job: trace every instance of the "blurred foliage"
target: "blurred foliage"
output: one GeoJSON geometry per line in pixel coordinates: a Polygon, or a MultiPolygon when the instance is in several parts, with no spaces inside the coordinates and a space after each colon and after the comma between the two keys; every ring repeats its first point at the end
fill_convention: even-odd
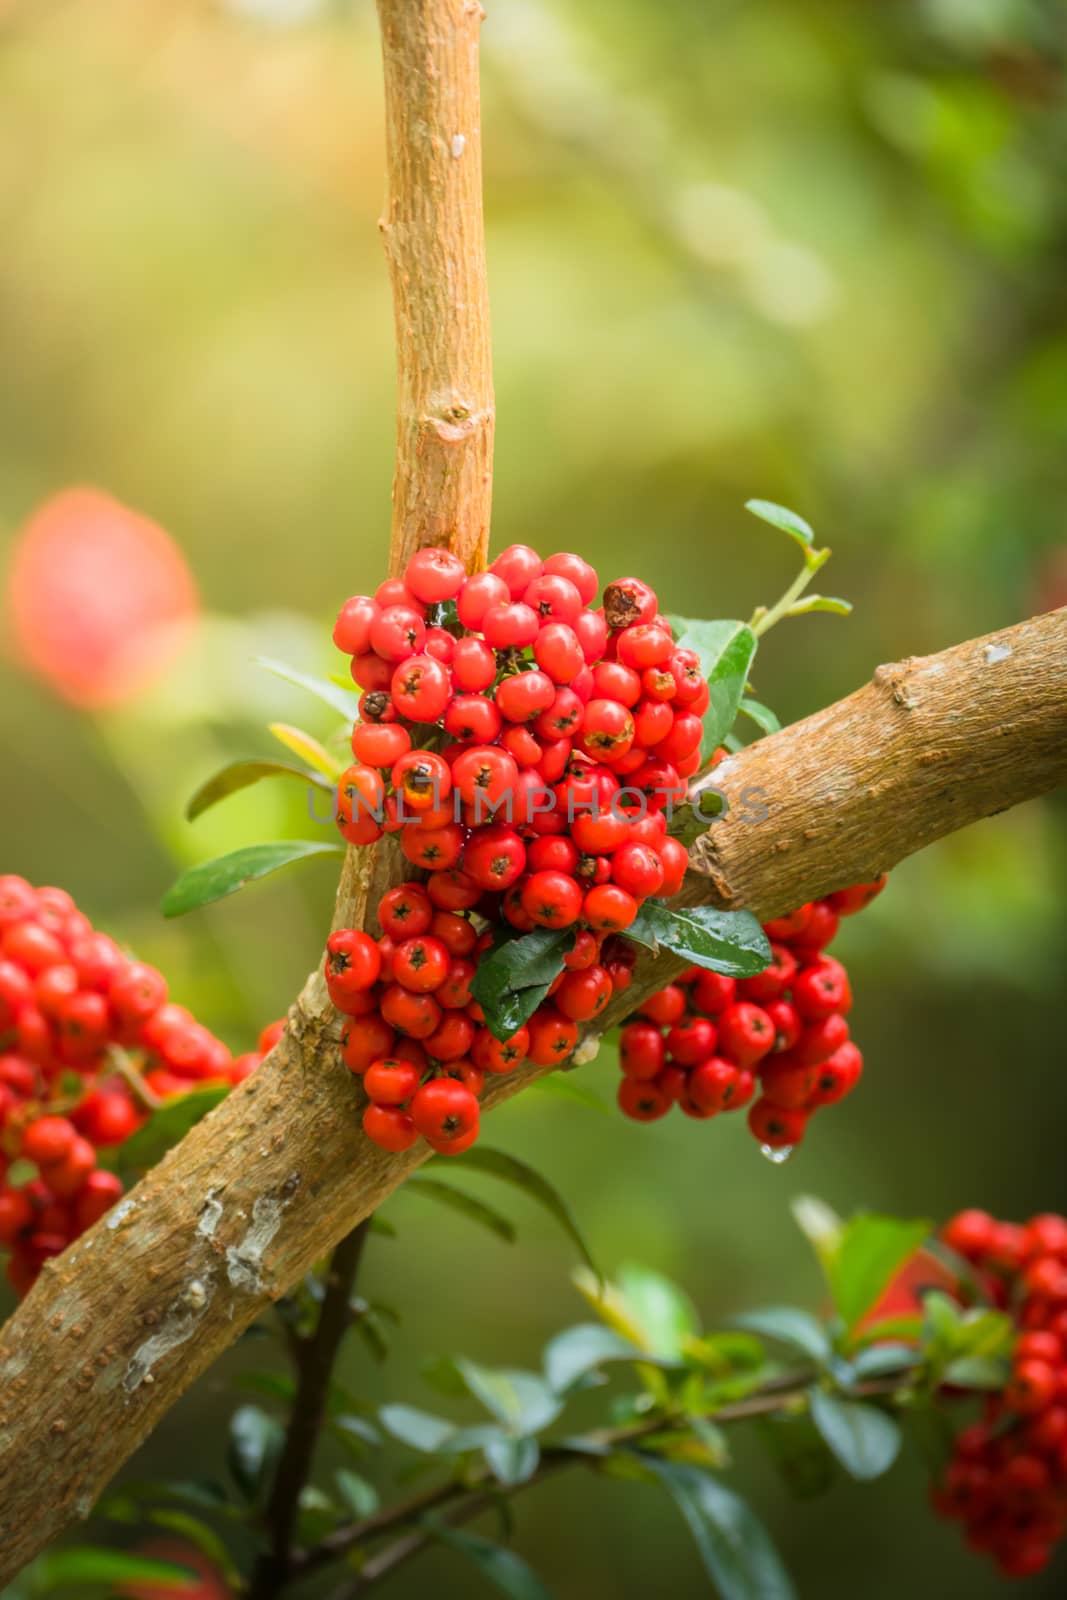
{"type": "MultiPolygon", "coordinates": [[[[581,550],[605,570],[644,572],[686,616],[745,616],[784,587],[791,554],[740,510],[752,494],[796,506],[835,548],[834,587],[856,602],[854,621],[815,617],[776,631],[760,659],[757,694],[789,720],[849,691],[881,660],[938,648],[1067,600],[1067,196],[1066,17],[1061,0],[676,0],[492,1],[483,33],[487,202],[499,413],[495,539],[581,550]]],[[[4,867],[68,886],[95,919],[169,971],[174,991],[239,1049],[290,1000],[319,951],[335,869],[319,863],[175,924],[157,914],[175,866],[310,827],[300,793],[262,784],[186,825],[184,801],[226,758],[276,755],[266,722],[297,723],[341,751],[329,713],[250,664],[260,654],[332,671],[326,626],[344,595],[374,584],[385,563],[392,440],[392,322],[375,225],[382,189],[381,94],[373,6],[348,0],[0,0],[0,547],[44,497],[71,483],[93,482],[167,526],[188,556],[209,613],[167,681],[126,709],[86,716],[2,664],[4,867]]],[[[1006,1216],[1067,1207],[1062,1165],[1065,856],[1062,800],[994,819],[902,866],[887,894],[841,937],[857,985],[856,1032],[868,1055],[865,1083],[783,1170],[761,1163],[744,1129],[670,1122],[647,1130],[532,1094],[502,1112],[493,1139],[547,1171],[579,1214],[599,1260],[642,1259],[684,1282],[708,1322],[766,1298],[802,1295],[806,1272],[783,1214],[797,1184],[853,1205],[938,1217],[975,1200],[1006,1216]]],[[[345,1380],[370,1403],[407,1394],[428,1354],[456,1348],[487,1364],[526,1365],[573,1312],[550,1223],[531,1218],[518,1251],[404,1194],[389,1207],[400,1236],[373,1240],[364,1289],[403,1313],[385,1373],[354,1352],[345,1380]]],[[[743,1447],[739,1457],[802,1595],[892,1597],[920,1571],[931,1592],[992,1595],[1000,1586],[925,1509],[922,1472],[902,1465],[876,1492],[845,1485],[800,1513],[743,1447]]],[[[521,1507],[518,1541],[560,1598],[697,1592],[703,1578],[671,1510],[634,1485],[587,1479],[533,1489],[521,1507]],[[631,1496],[642,1540],[608,1557],[631,1496]]],[[[192,1470],[227,1376],[256,1362],[245,1345],[210,1374],[144,1450],[130,1477],[192,1470]]],[[[398,1594],[469,1592],[446,1551],[393,1581],[398,1594]]],[[[1063,1564],[1030,1592],[1061,1594],[1063,1564]]],[[[611,1093],[612,1061],[585,1070],[611,1093]]]]}

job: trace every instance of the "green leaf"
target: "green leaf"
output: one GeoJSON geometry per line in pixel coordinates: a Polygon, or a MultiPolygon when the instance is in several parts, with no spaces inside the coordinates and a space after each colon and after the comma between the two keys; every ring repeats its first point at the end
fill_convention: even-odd
{"type": "Polygon", "coordinates": [[[693,801],[673,808],[668,825],[668,835],[676,839],[688,849],[707,832],[710,827],[724,811],[724,803],[721,796],[712,787],[699,790],[693,801]]]}
{"type": "Polygon", "coordinates": [[[381,1435],[371,1422],[357,1415],[346,1412],[337,1415],[331,1419],[330,1426],[336,1433],[342,1442],[349,1446],[356,1455],[365,1455],[365,1447],[378,1447],[381,1443],[381,1435]]]}
{"type": "Polygon", "coordinates": [[[20,1189],[36,1181],[40,1174],[37,1164],[26,1158],[19,1158],[13,1161],[7,1170],[4,1181],[7,1187],[14,1189],[20,1189]]]}
{"type": "Polygon", "coordinates": [[[481,958],[470,987],[472,995],[485,1011],[485,1024],[496,1039],[505,1041],[521,1028],[543,1000],[551,984],[563,969],[565,955],[575,944],[576,930],[570,927],[563,929],[538,928],[527,934],[517,936],[509,930],[481,958]]]}
{"type": "Polygon", "coordinates": [[[149,1583],[165,1591],[177,1593],[199,1588],[202,1579],[192,1570],[173,1563],[121,1551],[89,1546],[76,1546],[45,1553],[34,1565],[31,1581],[34,1592],[40,1594],[56,1588],[89,1585],[115,1586],[132,1583],[149,1583]]]}
{"type": "Polygon", "coordinates": [[[156,1507],[148,1511],[148,1522],[176,1534],[201,1551],[226,1578],[234,1593],[238,1592],[241,1586],[240,1576],[226,1543],[217,1532],[200,1518],[176,1509],[156,1507]]]}
{"type": "Polygon", "coordinates": [[[787,610],[786,616],[795,617],[817,612],[827,612],[839,615],[849,615],[853,609],[852,603],[842,598],[817,595],[809,595],[798,601],[787,610]]]}
{"type": "Polygon", "coordinates": [[[859,1480],[870,1480],[885,1473],[896,1459],[901,1443],[900,1428],[894,1419],[874,1406],[841,1399],[822,1390],[814,1389],[809,1393],[812,1420],[838,1462],[850,1475],[859,1480]]]}
{"type": "Polygon", "coordinates": [[[858,1380],[899,1372],[903,1373],[919,1364],[922,1358],[919,1352],[911,1346],[899,1343],[889,1342],[870,1346],[858,1353],[850,1363],[853,1373],[858,1380]]]}
{"type": "Polygon", "coordinates": [[[233,1478],[248,1500],[253,1501],[258,1497],[283,1443],[284,1434],[280,1423],[257,1407],[245,1405],[236,1411],[231,1419],[229,1433],[228,1463],[233,1478]]]}
{"type": "Polygon", "coordinates": [[[754,699],[746,698],[740,702],[738,713],[744,715],[754,722],[763,734],[769,735],[779,732],[782,726],[778,717],[771,709],[754,699]]]}
{"type": "Polygon", "coordinates": [[[1006,1360],[983,1356],[963,1356],[950,1362],[943,1372],[943,1381],[961,1388],[995,1391],[1003,1389],[1010,1375],[1009,1365],[1006,1360]]]}
{"type": "Polygon", "coordinates": [[[747,624],[734,620],[707,621],[671,615],[668,619],[674,631],[679,647],[696,650],[709,687],[710,703],[704,718],[703,754],[706,758],[721,743],[732,727],[744,692],[757,646],[756,636],[747,624]]]}
{"type": "Polygon", "coordinates": [[[176,917],[235,893],[248,882],[265,876],[291,863],[317,855],[344,855],[344,847],[339,844],[302,840],[289,840],[252,845],[192,867],[180,876],[163,897],[162,910],[165,917],[176,917]]]}
{"type": "Polygon", "coordinates": [[[821,1365],[827,1361],[831,1353],[831,1342],[825,1329],[817,1319],[802,1309],[786,1306],[777,1306],[755,1311],[730,1319],[733,1325],[775,1340],[801,1352],[821,1365]]]}
{"type": "Polygon", "coordinates": [[[833,1262],[836,1257],[846,1226],[842,1218],[826,1203],[814,1196],[800,1195],[793,1200],[790,1207],[795,1221],[813,1249],[828,1279],[833,1262]]]}
{"type": "Polygon", "coordinates": [[[420,1520],[420,1526],[437,1541],[467,1557],[497,1589],[515,1600],[553,1600],[551,1593],[529,1565],[514,1552],[468,1532],[461,1532],[436,1518],[425,1517],[420,1520]]]}
{"type": "Polygon", "coordinates": [[[487,1368],[462,1357],[454,1359],[455,1368],[469,1393],[476,1399],[505,1427],[516,1434],[533,1434],[550,1425],[560,1414],[562,1404],[558,1396],[539,1375],[519,1370],[487,1368]]]}
{"type": "Polygon", "coordinates": [[[690,1528],[707,1571],[722,1600],[795,1600],[795,1591],[765,1528],[745,1501],[709,1474],[689,1465],[644,1456],[640,1458],[669,1490],[690,1528]]]}
{"type": "Polygon", "coordinates": [[[673,1361],[681,1357],[686,1341],[699,1333],[699,1320],[691,1301],[682,1289],[663,1274],[637,1264],[625,1264],[617,1274],[617,1286],[630,1313],[645,1335],[648,1350],[654,1355],[673,1361]]]}
{"type": "Polygon", "coordinates": [[[382,1425],[391,1436],[419,1451],[430,1454],[440,1453],[457,1431],[455,1423],[405,1404],[391,1404],[380,1408],[378,1415],[382,1425]]]}
{"type": "Polygon", "coordinates": [[[796,513],[775,503],[759,499],[751,499],[745,503],[745,509],[763,521],[785,532],[803,548],[810,548],[814,543],[814,531],[808,523],[796,513]]]}
{"type": "Polygon", "coordinates": [[[268,725],[268,731],[286,748],[296,755],[318,774],[323,785],[328,788],[334,788],[338,778],[344,769],[345,763],[329,753],[319,741],[302,729],[285,723],[273,722],[268,725]]]}
{"type": "Polygon", "coordinates": [[[562,1395],[605,1362],[647,1360],[647,1355],[637,1346],[610,1328],[601,1324],[589,1323],[572,1326],[557,1335],[546,1345],[543,1354],[543,1364],[547,1382],[556,1393],[562,1395]]]}
{"type": "Polygon", "coordinates": [[[835,1304],[847,1330],[851,1331],[880,1298],[896,1272],[924,1241],[932,1229],[926,1220],[909,1221],[875,1214],[859,1214],[847,1223],[829,1268],[829,1281],[835,1304]]]}
{"type": "Polygon", "coordinates": [[[649,899],[642,904],[634,921],[626,930],[626,937],[656,952],[664,947],[697,965],[729,976],[746,977],[757,975],[771,962],[771,952],[768,940],[756,918],[749,911],[722,911],[708,905],[673,909],[662,901],[649,899]]]}
{"type": "Polygon", "coordinates": [[[377,1510],[379,1503],[378,1492],[369,1481],[348,1469],[343,1468],[336,1470],[335,1479],[341,1496],[348,1508],[357,1519],[362,1519],[371,1515],[377,1510]]]}
{"type": "Polygon", "coordinates": [[[283,680],[306,690],[328,705],[350,725],[358,721],[360,696],[357,692],[340,687],[333,681],[305,673],[284,663],[269,658],[257,657],[254,663],[283,680]]]}
{"type": "Polygon", "coordinates": [[[536,1471],[540,1461],[540,1449],[535,1438],[502,1436],[498,1439],[489,1441],[483,1446],[483,1453],[488,1467],[499,1482],[506,1487],[511,1487],[528,1481],[536,1471]]]}
{"type": "Polygon", "coordinates": [[[507,1242],[514,1243],[516,1238],[516,1229],[511,1221],[477,1198],[445,1182],[416,1174],[409,1178],[405,1185],[405,1193],[415,1192],[436,1201],[474,1221],[507,1242]]]}
{"type": "Polygon", "coordinates": [[[463,1168],[484,1173],[515,1186],[543,1207],[559,1224],[594,1273],[599,1277],[599,1272],[569,1206],[555,1187],[537,1171],[516,1157],[494,1148],[477,1145],[468,1151],[446,1158],[450,1172],[463,1168]]]}
{"type": "Polygon", "coordinates": [[[192,1127],[225,1098],[229,1092],[228,1084],[210,1084],[168,1100],[150,1115],[144,1124],[122,1144],[98,1152],[98,1164],[105,1165],[129,1183],[157,1164],[171,1148],[182,1140],[192,1127]]]}
{"type": "Polygon", "coordinates": [[[533,1081],[525,1092],[534,1092],[565,1100],[607,1116],[612,1114],[608,1103],[595,1091],[577,1081],[573,1073],[552,1073],[533,1081]]]}
{"type": "Polygon", "coordinates": [[[217,772],[197,789],[186,805],[186,819],[192,821],[213,806],[235,793],[269,777],[283,777],[297,780],[305,785],[309,784],[328,789],[333,786],[316,772],[277,761],[264,759],[249,759],[232,762],[217,772]]]}

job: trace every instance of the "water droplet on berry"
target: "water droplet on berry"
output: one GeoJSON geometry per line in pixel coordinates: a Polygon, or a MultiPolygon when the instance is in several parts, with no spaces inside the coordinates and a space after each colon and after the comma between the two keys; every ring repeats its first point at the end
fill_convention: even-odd
{"type": "Polygon", "coordinates": [[[775,1165],[785,1164],[793,1154],[795,1147],[791,1145],[785,1146],[773,1147],[767,1144],[761,1144],[760,1151],[762,1156],[775,1165]]]}

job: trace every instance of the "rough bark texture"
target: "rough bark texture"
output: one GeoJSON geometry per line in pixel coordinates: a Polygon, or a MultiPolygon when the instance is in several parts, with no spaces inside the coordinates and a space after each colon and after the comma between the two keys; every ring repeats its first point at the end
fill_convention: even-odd
{"type": "MultiPolygon", "coordinates": [[[[290,1028],[270,1059],[182,1142],[112,1213],[52,1264],[0,1338],[0,1580],[13,1574],[74,1517],[87,1515],[104,1485],[183,1392],[266,1306],[393,1192],[429,1154],[424,1144],[396,1157],[370,1144],[359,1127],[360,1089],[338,1059],[336,1018],[322,1007],[317,977],[294,1007],[290,1028]]],[[[869,687],[722,764],[716,777],[734,802],[735,816],[715,826],[712,845],[700,847],[682,898],[748,906],[764,919],[829,889],[869,876],[971,821],[1067,782],[1067,611],[1060,611],[920,660],[879,669],[869,687]],[[745,823],[740,816],[743,790],[764,789],[767,819],[745,823]]],[[[644,963],[622,1009],[665,981],[678,963],[663,956],[652,971],[644,963]]],[[[491,1108],[542,1074],[530,1066],[493,1081],[486,1099],[491,1108]]],[[[586,1060],[595,1045],[591,1039],[578,1052],[586,1060]]]]}

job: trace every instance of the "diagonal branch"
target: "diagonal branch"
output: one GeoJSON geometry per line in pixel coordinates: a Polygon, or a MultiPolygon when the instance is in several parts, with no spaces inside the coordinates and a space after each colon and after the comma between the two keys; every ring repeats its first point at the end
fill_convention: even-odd
{"type": "MultiPolygon", "coordinates": [[[[73,1518],[88,1513],[108,1480],[186,1389],[263,1309],[393,1192],[430,1153],[424,1143],[397,1157],[370,1144],[359,1127],[361,1092],[336,1051],[337,1019],[320,1002],[317,975],[293,1008],[288,1031],[267,1062],[166,1157],[109,1216],[53,1263],[0,1336],[0,1578],[7,1578],[73,1518]]],[[[883,868],[974,820],[1067,783],[1067,609],[927,658],[879,670],[869,687],[731,758],[716,771],[736,814],[716,827],[711,844],[700,847],[683,898],[749,906],[763,918],[883,868]],[[745,788],[765,790],[766,820],[741,821],[745,788]]],[[[678,963],[665,957],[640,969],[626,1007],[665,981],[678,963]]],[[[491,1083],[487,1106],[506,1100],[545,1070],[527,1066],[491,1083]]]]}

